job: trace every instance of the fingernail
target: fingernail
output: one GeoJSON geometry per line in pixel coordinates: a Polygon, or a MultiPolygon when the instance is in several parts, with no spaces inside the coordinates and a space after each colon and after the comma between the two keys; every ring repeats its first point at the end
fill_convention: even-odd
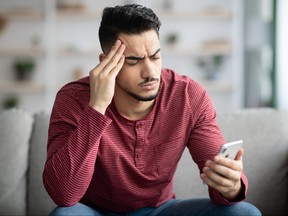
{"type": "Polygon", "coordinates": [[[120,45],[121,43],[121,41],[120,40],[116,40],[115,45],[120,45]]]}
{"type": "Polygon", "coordinates": [[[207,172],[205,171],[209,170],[209,168],[205,166],[203,169],[203,172],[207,172]]]}
{"type": "Polygon", "coordinates": [[[207,167],[208,166],[213,162],[209,160],[207,161],[206,162],[207,167]]]}
{"type": "Polygon", "coordinates": [[[205,185],[206,184],[204,180],[205,174],[202,173],[200,176],[202,180],[203,185],[205,185]]]}

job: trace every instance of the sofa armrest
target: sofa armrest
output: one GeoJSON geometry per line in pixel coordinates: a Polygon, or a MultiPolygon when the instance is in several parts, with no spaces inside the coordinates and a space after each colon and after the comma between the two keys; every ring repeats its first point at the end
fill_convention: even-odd
{"type": "Polygon", "coordinates": [[[227,113],[218,114],[218,122],[227,141],[231,141],[239,139],[243,139],[244,157],[243,156],[244,170],[249,182],[249,188],[246,200],[259,208],[263,215],[287,215],[288,211],[288,175],[287,177],[288,169],[288,110],[279,110],[268,108],[251,108],[227,113]]]}
{"type": "Polygon", "coordinates": [[[31,114],[20,110],[8,110],[0,113],[0,215],[26,215],[26,193],[27,189],[26,187],[27,177],[26,175],[28,167],[28,160],[29,142],[31,134],[33,122],[33,118],[31,114]]]}

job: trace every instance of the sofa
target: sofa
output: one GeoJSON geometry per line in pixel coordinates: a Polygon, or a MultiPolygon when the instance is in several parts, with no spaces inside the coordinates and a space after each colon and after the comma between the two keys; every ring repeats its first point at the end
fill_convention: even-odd
{"type": "MultiPolygon", "coordinates": [[[[218,113],[217,120],[228,142],[239,139],[243,139],[244,155],[244,169],[249,181],[249,187],[246,201],[250,202],[260,209],[263,215],[287,215],[288,203],[287,193],[288,153],[288,111],[269,108],[259,108],[255,109],[246,109],[223,113],[218,113]]],[[[46,192],[42,183],[42,173],[46,155],[46,147],[49,118],[49,114],[42,112],[36,113],[32,113],[22,110],[13,109],[0,112],[0,215],[48,215],[55,205],[46,192]]],[[[202,183],[199,177],[199,172],[193,162],[189,153],[185,150],[177,169],[175,176],[175,193],[178,198],[182,198],[203,197],[208,196],[207,190],[207,186],[202,183]]]]}

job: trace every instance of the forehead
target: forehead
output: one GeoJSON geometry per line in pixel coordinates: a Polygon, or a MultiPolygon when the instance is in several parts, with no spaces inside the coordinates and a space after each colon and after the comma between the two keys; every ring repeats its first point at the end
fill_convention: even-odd
{"type": "Polygon", "coordinates": [[[119,40],[126,45],[126,48],[124,54],[127,55],[139,55],[143,56],[148,54],[149,55],[153,54],[156,50],[160,48],[160,42],[157,33],[153,30],[145,32],[144,32],[140,34],[127,34],[121,33],[119,36],[119,40]]]}

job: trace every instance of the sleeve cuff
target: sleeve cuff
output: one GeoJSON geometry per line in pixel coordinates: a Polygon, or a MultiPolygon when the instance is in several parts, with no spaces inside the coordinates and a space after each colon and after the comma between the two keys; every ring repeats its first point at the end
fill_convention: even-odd
{"type": "Polygon", "coordinates": [[[248,185],[246,176],[242,172],[241,181],[241,190],[238,195],[237,197],[232,200],[229,200],[222,195],[221,193],[214,189],[209,187],[209,192],[212,202],[223,205],[230,205],[235,204],[244,200],[246,197],[248,187],[247,187],[248,185]]]}

